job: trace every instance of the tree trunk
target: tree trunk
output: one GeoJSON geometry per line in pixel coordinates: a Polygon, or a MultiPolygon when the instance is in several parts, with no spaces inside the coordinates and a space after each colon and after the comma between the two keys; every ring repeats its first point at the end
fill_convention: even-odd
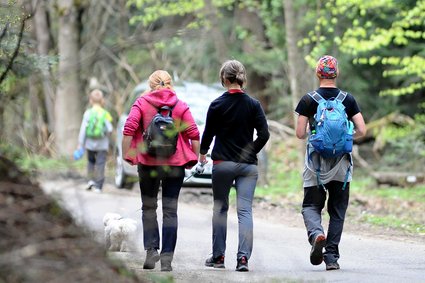
{"type": "MultiPolygon", "coordinates": [[[[284,0],[284,8],[285,24],[286,38],[288,58],[288,77],[290,85],[293,109],[295,109],[296,106],[301,97],[299,81],[297,80],[301,71],[297,63],[300,61],[298,57],[297,41],[296,26],[295,28],[296,21],[296,17],[294,8],[291,0],[284,0]]],[[[294,116],[293,124],[295,129],[296,123],[296,116],[294,116]]]]}
{"type": "Polygon", "coordinates": [[[211,34],[209,35],[213,38],[216,55],[219,62],[223,63],[226,58],[228,51],[226,40],[224,37],[223,33],[220,28],[219,20],[220,20],[217,16],[218,13],[217,8],[213,5],[212,0],[205,0],[205,11],[206,17],[212,24],[210,30],[211,34]]]}
{"type": "Polygon", "coordinates": [[[58,47],[59,56],[58,77],[59,82],[56,95],[55,106],[55,143],[58,154],[63,156],[68,155],[76,148],[79,128],[82,116],[82,110],[80,100],[79,56],[79,50],[78,17],[76,8],[71,0],[58,0],[59,24],[58,47]]]}
{"type": "Polygon", "coordinates": [[[54,129],[54,88],[51,82],[52,82],[48,60],[48,55],[51,43],[50,33],[50,29],[48,21],[48,13],[46,7],[46,1],[32,0],[32,6],[34,10],[35,8],[34,19],[35,32],[37,44],[37,51],[38,55],[43,59],[43,63],[40,74],[42,82],[44,98],[44,103],[46,114],[48,128],[51,133],[54,129]]]}
{"type": "MultiPolygon", "coordinates": [[[[300,53],[297,46],[298,36],[296,28],[297,19],[292,0],[284,0],[284,10],[285,24],[286,38],[288,58],[288,79],[290,84],[290,88],[292,100],[292,109],[295,109],[297,105],[303,94],[301,91],[301,83],[300,78],[306,80],[309,78],[304,78],[303,71],[303,61],[299,55],[300,53]]],[[[302,167],[304,152],[304,147],[303,143],[298,143],[298,147],[299,155],[297,167],[300,168],[302,167]]],[[[293,121],[294,128],[296,128],[297,116],[295,113],[293,116],[293,121]]]]}
{"type": "MultiPolygon", "coordinates": [[[[252,12],[247,9],[235,9],[235,18],[236,24],[241,26],[248,31],[252,35],[243,40],[242,49],[245,54],[253,54],[258,51],[258,44],[262,44],[266,41],[263,24],[261,18],[254,12],[252,12]]],[[[247,88],[250,94],[254,96],[259,99],[262,105],[267,113],[270,98],[263,93],[266,88],[266,84],[267,78],[258,73],[254,70],[247,69],[247,88]]]]}
{"type": "MultiPolygon", "coordinates": [[[[0,103],[0,143],[6,142],[5,124],[4,123],[5,119],[4,115],[5,111],[4,105],[5,105],[4,103],[0,103]]],[[[0,97],[3,96],[3,93],[0,92],[0,97]]]]}
{"type": "MultiPolygon", "coordinates": [[[[242,49],[245,54],[254,54],[258,49],[257,47],[259,43],[263,43],[266,41],[263,24],[261,19],[257,13],[249,11],[248,9],[235,9],[235,18],[236,24],[241,26],[248,31],[252,35],[243,40],[242,49]]],[[[266,83],[267,79],[263,76],[247,66],[247,87],[249,94],[259,99],[266,113],[269,105],[270,98],[263,93],[266,88],[266,83]]],[[[268,156],[266,150],[262,149],[258,155],[258,166],[259,174],[258,183],[260,186],[264,186],[268,184],[268,156]]]]}

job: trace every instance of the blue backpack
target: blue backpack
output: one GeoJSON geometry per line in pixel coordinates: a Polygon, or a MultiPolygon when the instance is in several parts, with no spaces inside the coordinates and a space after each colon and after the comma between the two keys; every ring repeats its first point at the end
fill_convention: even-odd
{"type": "Polygon", "coordinates": [[[346,153],[350,153],[352,151],[353,141],[353,130],[354,126],[352,122],[348,120],[343,102],[348,93],[340,91],[337,97],[326,100],[319,94],[315,91],[307,94],[318,103],[317,111],[314,117],[313,127],[309,137],[309,142],[313,147],[315,151],[325,158],[339,157],[346,153]]]}
{"type": "MultiPolygon", "coordinates": [[[[353,142],[353,136],[354,124],[350,121],[348,119],[343,102],[348,93],[340,91],[337,97],[326,100],[319,94],[315,91],[307,94],[318,103],[317,111],[314,117],[314,122],[309,137],[308,144],[312,146],[315,152],[317,152],[322,158],[335,158],[352,152],[353,142]]],[[[318,186],[323,185],[319,178],[320,174],[320,160],[317,168],[315,168],[317,177],[318,186]]],[[[343,187],[345,189],[350,170],[350,166],[347,171],[343,187]]],[[[351,156],[349,156],[350,164],[351,162],[351,156]]]]}

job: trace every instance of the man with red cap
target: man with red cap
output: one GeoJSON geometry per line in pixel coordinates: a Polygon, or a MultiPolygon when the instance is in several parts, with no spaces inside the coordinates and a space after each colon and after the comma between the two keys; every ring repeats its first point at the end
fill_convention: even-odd
{"type": "MultiPolygon", "coordinates": [[[[353,170],[351,154],[345,154],[339,157],[323,158],[308,145],[306,153],[303,177],[304,197],[302,207],[302,213],[307,232],[309,243],[311,244],[310,261],[313,265],[319,265],[324,261],[326,265],[326,270],[333,270],[340,269],[338,261],[340,257],[339,250],[339,245],[342,233],[345,216],[349,200],[349,187],[353,170]],[[322,225],[321,213],[325,205],[326,199],[328,212],[330,218],[327,235],[322,225]],[[317,171],[318,163],[320,170],[319,176],[317,171]]],[[[336,85],[336,79],[339,74],[338,62],[333,56],[325,55],[318,60],[316,68],[316,75],[319,80],[319,88],[314,91],[326,100],[337,97],[341,91],[336,85]]],[[[298,115],[296,130],[296,134],[299,139],[305,139],[310,132],[314,130],[314,117],[319,103],[310,95],[306,94],[300,100],[295,110],[298,115]]],[[[345,107],[347,118],[354,123],[355,131],[354,138],[364,136],[366,132],[365,122],[355,99],[350,93],[346,93],[345,98],[342,102],[345,107]]]]}

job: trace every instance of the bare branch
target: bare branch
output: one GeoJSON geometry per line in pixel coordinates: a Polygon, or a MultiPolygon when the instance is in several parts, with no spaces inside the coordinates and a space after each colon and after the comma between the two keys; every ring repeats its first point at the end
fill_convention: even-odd
{"type": "Polygon", "coordinates": [[[6,24],[0,35],[0,43],[6,34],[7,30],[9,26],[9,23],[6,23],[6,24]]]}
{"type": "Polygon", "coordinates": [[[106,55],[121,67],[128,72],[132,79],[137,83],[141,82],[137,75],[133,69],[128,63],[125,58],[121,58],[117,56],[110,50],[105,46],[102,43],[98,42],[99,46],[100,46],[101,50],[103,50],[106,55]]]}
{"type": "Polygon", "coordinates": [[[18,56],[21,43],[23,37],[23,33],[25,28],[25,25],[26,21],[32,17],[32,14],[27,14],[23,19],[21,23],[20,31],[18,35],[18,41],[13,54],[8,63],[5,70],[4,71],[1,75],[0,78],[0,84],[3,82],[6,77],[8,73],[11,69],[15,60],[17,57],[18,56]]]}

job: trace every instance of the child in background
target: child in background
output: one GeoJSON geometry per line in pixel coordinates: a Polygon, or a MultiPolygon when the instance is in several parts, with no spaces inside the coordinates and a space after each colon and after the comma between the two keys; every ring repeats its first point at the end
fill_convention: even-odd
{"type": "Polygon", "coordinates": [[[104,99],[103,94],[100,90],[96,89],[90,93],[89,100],[91,107],[85,111],[80,129],[78,150],[80,151],[87,150],[88,163],[87,168],[88,184],[87,191],[92,189],[96,192],[102,192],[103,185],[105,177],[104,174],[107,154],[109,146],[109,139],[113,128],[112,123],[112,117],[108,111],[103,108],[104,104],[104,99]]]}

